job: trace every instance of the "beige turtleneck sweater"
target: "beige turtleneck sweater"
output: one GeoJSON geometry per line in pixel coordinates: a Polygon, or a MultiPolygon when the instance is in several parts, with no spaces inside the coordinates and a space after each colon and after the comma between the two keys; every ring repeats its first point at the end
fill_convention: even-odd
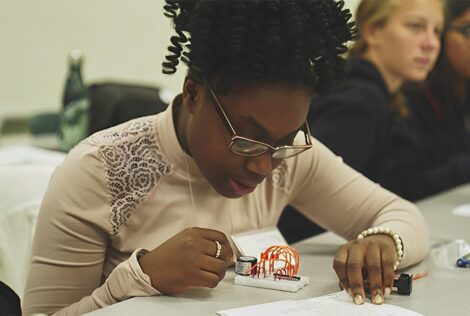
{"type": "Polygon", "coordinates": [[[248,230],[276,226],[282,210],[287,204],[291,204],[316,223],[348,239],[353,239],[364,229],[380,225],[391,229],[401,235],[405,250],[401,268],[421,260],[427,251],[427,230],[424,220],[414,205],[392,194],[350,168],[318,141],[313,140],[313,148],[300,155],[286,160],[252,193],[239,199],[228,199],[219,195],[203,177],[192,159],[184,153],[177,139],[170,105],[166,111],[157,115],[137,119],[92,135],[72,150],[52,177],[39,214],[33,246],[32,260],[23,302],[24,315],[35,313],[82,314],[136,296],[146,296],[160,294],[151,285],[149,277],[143,273],[136,259],[138,248],[153,249],[185,228],[195,226],[220,230],[228,236],[248,230]],[[195,208],[191,202],[189,181],[191,181],[195,208]],[[185,158],[189,164],[186,170],[185,158]]]}

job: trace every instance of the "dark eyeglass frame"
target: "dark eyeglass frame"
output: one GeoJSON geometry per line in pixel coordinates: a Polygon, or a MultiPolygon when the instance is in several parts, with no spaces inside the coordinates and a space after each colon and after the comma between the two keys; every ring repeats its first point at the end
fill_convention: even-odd
{"type": "Polygon", "coordinates": [[[271,157],[275,159],[286,159],[297,155],[312,147],[311,135],[307,120],[300,130],[304,133],[306,145],[286,145],[274,147],[266,143],[238,135],[235,130],[222,106],[210,83],[206,79],[205,83],[209,90],[214,102],[211,102],[222,120],[231,137],[231,141],[229,147],[232,153],[246,157],[254,157],[262,155],[271,150],[271,157]],[[247,142],[254,144],[263,146],[266,150],[255,154],[244,153],[234,150],[234,144],[240,141],[247,142]],[[290,150],[294,150],[293,154],[285,156],[278,154],[290,150]]]}
{"type": "Polygon", "coordinates": [[[462,35],[468,40],[470,39],[470,25],[468,24],[464,24],[466,25],[449,25],[449,30],[455,31],[462,35]]]}

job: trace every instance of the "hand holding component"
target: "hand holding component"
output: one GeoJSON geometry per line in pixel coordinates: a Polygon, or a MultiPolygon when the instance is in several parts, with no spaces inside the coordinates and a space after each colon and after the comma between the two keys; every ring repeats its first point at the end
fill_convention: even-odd
{"type": "Polygon", "coordinates": [[[352,298],[355,304],[363,304],[365,300],[364,276],[367,275],[372,303],[381,305],[384,301],[384,294],[386,298],[390,293],[392,288],[394,277],[394,266],[398,258],[394,240],[389,235],[381,234],[368,236],[366,238],[353,240],[341,246],[337,251],[334,260],[333,267],[340,281],[340,286],[348,291],[352,298]]]}
{"type": "Polygon", "coordinates": [[[224,278],[227,266],[233,264],[234,255],[231,247],[225,234],[219,231],[201,228],[189,228],[182,231],[139,259],[142,270],[150,277],[153,286],[162,293],[173,294],[181,292],[194,287],[205,287],[214,288],[224,278]]]}

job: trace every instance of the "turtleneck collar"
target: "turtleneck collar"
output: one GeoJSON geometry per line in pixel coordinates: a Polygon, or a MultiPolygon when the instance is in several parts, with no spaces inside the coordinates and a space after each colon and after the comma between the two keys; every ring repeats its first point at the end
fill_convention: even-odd
{"type": "Polygon", "coordinates": [[[188,166],[188,171],[192,179],[193,178],[204,178],[196,163],[193,158],[184,151],[178,140],[176,132],[176,127],[174,119],[176,116],[173,115],[175,108],[181,106],[182,98],[181,94],[176,96],[159,119],[163,120],[162,124],[157,124],[157,131],[162,150],[167,158],[176,168],[176,172],[178,172],[186,174],[186,159],[188,166]]]}

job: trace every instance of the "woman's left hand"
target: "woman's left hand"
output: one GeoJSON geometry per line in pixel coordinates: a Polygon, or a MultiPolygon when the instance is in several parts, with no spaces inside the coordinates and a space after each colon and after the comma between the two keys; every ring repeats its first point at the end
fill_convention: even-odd
{"type": "Polygon", "coordinates": [[[394,265],[397,260],[397,254],[394,241],[390,236],[383,234],[372,235],[362,239],[353,240],[341,246],[337,251],[333,263],[333,267],[340,281],[340,286],[350,294],[355,304],[363,304],[365,301],[365,287],[369,288],[371,299],[374,304],[383,304],[385,298],[390,294],[394,278],[394,265]],[[363,276],[367,276],[366,282],[363,276]]]}

